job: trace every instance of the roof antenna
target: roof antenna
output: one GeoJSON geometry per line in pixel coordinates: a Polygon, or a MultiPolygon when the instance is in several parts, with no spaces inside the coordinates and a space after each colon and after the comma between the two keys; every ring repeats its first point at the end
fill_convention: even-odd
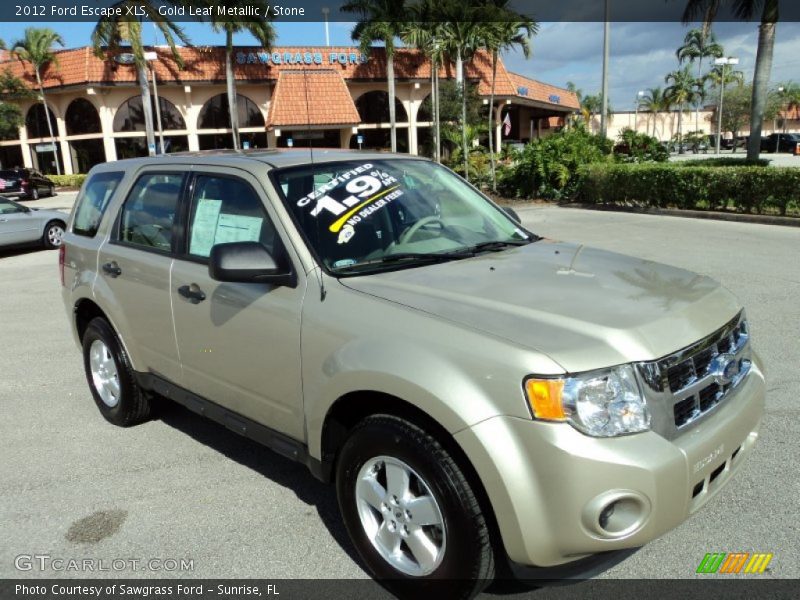
{"type": "MultiPolygon", "coordinates": [[[[315,187],[314,173],[313,138],[311,131],[310,110],[310,105],[308,89],[307,69],[302,69],[304,84],[304,90],[306,106],[307,128],[308,133],[307,137],[309,145],[312,180],[312,191],[316,192],[315,187]]],[[[322,270],[322,266],[320,263],[318,273],[319,277],[320,295],[320,301],[324,301],[326,297],[326,291],[324,281],[324,275],[322,270]]],[[[317,248],[321,248],[320,241],[320,230],[319,219],[315,216],[315,227],[317,248]]]]}

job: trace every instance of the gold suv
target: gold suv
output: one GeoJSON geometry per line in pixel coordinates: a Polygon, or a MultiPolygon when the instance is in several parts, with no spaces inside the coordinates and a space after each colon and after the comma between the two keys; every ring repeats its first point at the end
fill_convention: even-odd
{"type": "Polygon", "coordinates": [[[182,155],[107,163],[92,170],[77,200],[60,253],[63,296],[95,403],[107,421],[125,427],[150,419],[157,398],[168,398],[306,465],[318,478],[335,483],[342,518],[369,572],[403,595],[448,578],[446,592],[465,597],[477,593],[503,565],[523,565],[528,575],[575,572],[660,536],[690,517],[728,482],[753,448],[763,410],[765,385],[743,310],[729,292],[709,278],[661,264],[539,237],[448,169],[415,157],[333,151],[294,150],[182,155]]]}

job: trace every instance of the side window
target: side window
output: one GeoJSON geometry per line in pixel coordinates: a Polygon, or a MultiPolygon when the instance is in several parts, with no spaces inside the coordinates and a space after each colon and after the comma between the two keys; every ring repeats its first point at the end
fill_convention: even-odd
{"type": "Polygon", "coordinates": [[[194,257],[207,258],[215,245],[234,242],[249,241],[259,242],[272,252],[276,241],[275,229],[268,216],[260,198],[248,183],[234,178],[211,176],[197,176],[190,215],[188,254],[194,257]]]}
{"type": "Polygon", "coordinates": [[[76,234],[94,238],[109,201],[123,176],[123,172],[102,172],[94,175],[87,181],[78,200],[72,232],[76,234]]]}
{"type": "Polygon", "coordinates": [[[119,235],[119,240],[130,244],[162,251],[170,251],[172,246],[173,228],[184,175],[180,174],[151,173],[142,175],[136,182],[126,200],[122,211],[119,235]]]}

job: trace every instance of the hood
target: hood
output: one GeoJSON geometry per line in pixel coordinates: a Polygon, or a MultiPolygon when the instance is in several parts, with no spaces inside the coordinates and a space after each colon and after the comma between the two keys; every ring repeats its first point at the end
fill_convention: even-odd
{"type": "Polygon", "coordinates": [[[735,298],[715,281],[705,276],[662,264],[570,243],[557,243],[543,240],[529,245],[467,259],[365,276],[341,279],[342,284],[352,289],[407,306],[546,354],[569,372],[579,372],[628,362],[660,358],[691,344],[721,327],[736,315],[740,308],[735,298]]]}

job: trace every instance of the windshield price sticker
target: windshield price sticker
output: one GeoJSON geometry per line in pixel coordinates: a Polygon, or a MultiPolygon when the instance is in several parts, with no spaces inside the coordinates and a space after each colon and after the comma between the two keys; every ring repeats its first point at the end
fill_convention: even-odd
{"type": "Polygon", "coordinates": [[[296,206],[305,207],[314,203],[310,214],[316,218],[323,213],[327,216],[337,218],[327,227],[331,233],[339,234],[338,243],[346,243],[353,237],[357,224],[374,212],[384,207],[403,194],[397,179],[386,172],[374,167],[371,163],[366,163],[339,175],[298,201],[296,206]]]}

